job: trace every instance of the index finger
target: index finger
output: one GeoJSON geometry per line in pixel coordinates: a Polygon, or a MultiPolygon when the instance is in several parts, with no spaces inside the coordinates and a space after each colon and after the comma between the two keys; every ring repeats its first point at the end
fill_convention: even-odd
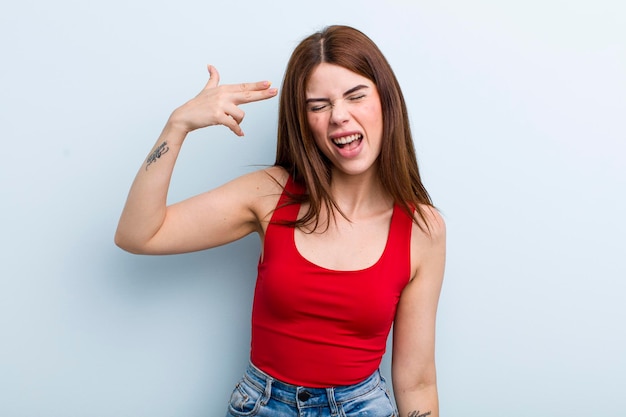
{"type": "Polygon", "coordinates": [[[261,82],[235,84],[224,86],[232,95],[236,104],[240,104],[263,100],[276,96],[278,90],[275,88],[270,88],[272,82],[266,81],[259,81],[261,82]]]}

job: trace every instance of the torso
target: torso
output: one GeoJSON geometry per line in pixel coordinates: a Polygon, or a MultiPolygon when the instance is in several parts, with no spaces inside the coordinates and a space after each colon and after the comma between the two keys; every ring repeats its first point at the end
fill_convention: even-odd
{"type": "MultiPolygon", "coordinates": [[[[368,217],[359,218],[351,217],[352,224],[338,214],[336,227],[332,225],[323,233],[306,233],[301,230],[296,230],[294,238],[299,253],[306,259],[314,264],[324,268],[338,270],[358,270],[366,268],[376,263],[384,250],[389,230],[390,221],[393,210],[393,205],[389,204],[368,217]]],[[[266,230],[274,210],[288,178],[288,173],[281,167],[274,166],[266,170],[268,174],[263,184],[259,186],[262,197],[257,199],[253,210],[257,219],[257,231],[260,237],[262,248],[266,230]],[[277,183],[269,175],[273,176],[279,182],[277,183]]],[[[414,223],[412,232],[411,253],[411,277],[415,274],[420,263],[418,247],[425,237],[424,232],[414,223]]],[[[303,215],[307,207],[303,204],[300,209],[299,218],[303,215]]]]}
{"type": "Polygon", "coordinates": [[[411,219],[396,206],[383,210],[369,217],[357,218],[351,223],[343,218],[325,232],[309,234],[292,227],[282,225],[281,221],[293,221],[305,211],[298,205],[284,206],[277,201],[279,207],[273,214],[273,223],[265,229],[267,233],[263,246],[266,252],[260,262],[253,306],[251,360],[259,368],[279,379],[296,385],[315,386],[330,386],[357,383],[378,367],[384,351],[388,334],[402,290],[410,279],[410,248],[411,219]]]}

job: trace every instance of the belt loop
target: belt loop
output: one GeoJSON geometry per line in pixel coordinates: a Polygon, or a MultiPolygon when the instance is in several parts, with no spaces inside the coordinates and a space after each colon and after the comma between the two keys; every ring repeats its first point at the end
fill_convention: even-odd
{"type": "Polygon", "coordinates": [[[326,390],[329,406],[331,412],[331,416],[337,416],[339,415],[339,411],[338,406],[335,399],[334,392],[334,388],[330,387],[332,388],[326,388],[326,390]]]}
{"type": "Polygon", "coordinates": [[[273,381],[273,378],[269,376],[266,376],[266,384],[265,389],[261,402],[264,406],[269,402],[271,395],[271,389],[273,381]]]}

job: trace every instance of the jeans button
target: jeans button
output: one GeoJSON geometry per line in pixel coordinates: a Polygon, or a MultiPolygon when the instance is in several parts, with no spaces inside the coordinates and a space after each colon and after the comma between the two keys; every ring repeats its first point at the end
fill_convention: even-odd
{"type": "Polygon", "coordinates": [[[305,391],[300,391],[297,396],[300,401],[307,401],[311,396],[311,394],[309,392],[305,391]]]}

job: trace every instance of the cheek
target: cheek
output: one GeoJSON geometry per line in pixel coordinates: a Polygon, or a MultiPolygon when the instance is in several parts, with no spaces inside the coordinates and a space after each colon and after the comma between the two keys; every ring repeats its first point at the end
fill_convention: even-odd
{"type": "Polygon", "coordinates": [[[327,126],[327,123],[325,123],[324,116],[319,114],[308,114],[307,119],[309,127],[315,136],[317,136],[324,133],[324,126],[327,126]]]}
{"type": "Polygon", "coordinates": [[[375,128],[382,131],[383,119],[381,106],[373,104],[363,108],[363,112],[361,114],[362,120],[366,120],[370,128],[375,128]]]}
{"type": "Polygon", "coordinates": [[[326,130],[325,126],[329,126],[328,125],[324,118],[324,115],[316,114],[307,114],[307,120],[309,128],[313,136],[314,141],[318,148],[324,152],[324,144],[326,136],[326,130]]]}
{"type": "Polygon", "coordinates": [[[378,119],[382,120],[382,108],[379,102],[371,105],[369,111],[371,115],[372,118],[378,118],[378,119]]]}

